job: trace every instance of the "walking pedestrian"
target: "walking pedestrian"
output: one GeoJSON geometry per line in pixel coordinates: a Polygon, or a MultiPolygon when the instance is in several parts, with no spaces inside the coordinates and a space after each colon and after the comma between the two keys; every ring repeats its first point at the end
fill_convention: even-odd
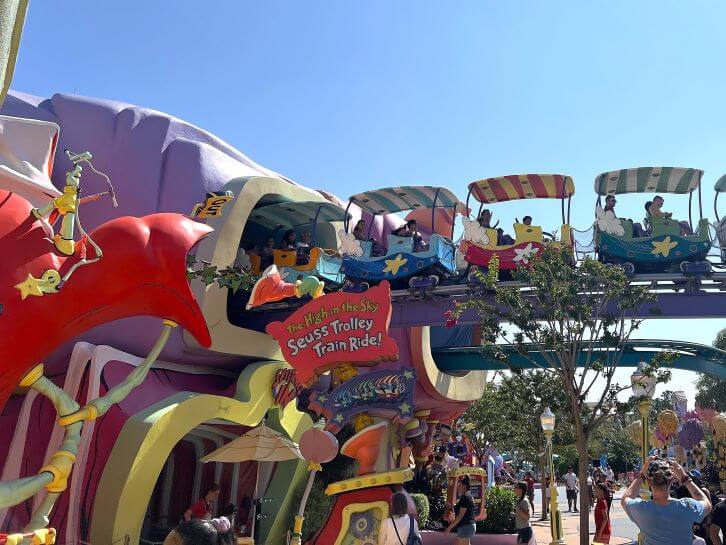
{"type": "Polygon", "coordinates": [[[530,521],[531,515],[531,511],[530,504],[526,497],[528,487],[526,482],[517,482],[515,486],[515,493],[517,496],[517,502],[515,510],[515,527],[517,534],[517,545],[528,545],[535,543],[530,521]]]}
{"type": "Polygon", "coordinates": [[[414,517],[408,513],[408,500],[406,494],[402,492],[395,492],[391,498],[391,515],[382,522],[377,544],[382,545],[407,545],[411,542],[410,537],[412,534],[420,539],[420,532],[416,521],[414,517]]]}
{"type": "Polygon", "coordinates": [[[452,530],[456,530],[457,538],[455,545],[470,545],[470,539],[476,532],[476,525],[474,517],[474,502],[470,492],[470,480],[468,476],[465,476],[459,480],[458,487],[459,499],[454,508],[455,517],[446,529],[444,534],[449,534],[452,530]]]}
{"type": "Polygon", "coordinates": [[[565,475],[566,495],[568,503],[568,513],[574,508],[574,512],[578,512],[577,504],[578,481],[577,476],[574,472],[574,469],[571,465],[568,469],[568,473],[565,475]]]}
{"type": "Polygon", "coordinates": [[[596,502],[594,514],[596,531],[594,541],[603,544],[609,544],[611,533],[611,526],[609,514],[609,508],[608,497],[610,492],[607,486],[603,483],[599,483],[595,486],[594,493],[596,498],[596,502]]]}
{"type": "Polygon", "coordinates": [[[643,545],[679,545],[690,544],[693,539],[693,524],[701,522],[711,509],[710,501],[694,483],[692,479],[677,462],[650,457],[646,462],[647,475],[640,473],[626,491],[621,499],[621,503],[627,515],[640,529],[643,539],[643,545]],[[674,480],[687,488],[692,498],[675,499],[670,497],[670,486],[674,480]],[[652,489],[652,500],[646,500],[639,498],[640,487],[645,479],[652,489]]]}
{"type": "Polygon", "coordinates": [[[532,514],[534,514],[534,502],[533,502],[535,491],[535,482],[533,478],[532,474],[529,470],[525,475],[524,481],[527,485],[527,498],[531,506],[532,510],[532,514]]]}

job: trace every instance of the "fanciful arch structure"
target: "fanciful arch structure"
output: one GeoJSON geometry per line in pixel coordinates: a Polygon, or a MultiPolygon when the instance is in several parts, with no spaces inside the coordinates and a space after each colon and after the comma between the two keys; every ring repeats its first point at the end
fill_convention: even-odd
{"type": "MultiPolygon", "coordinates": [[[[677,357],[669,366],[674,368],[700,372],[726,381],[726,351],[705,345],[681,341],[643,340],[629,340],[620,362],[621,367],[635,367],[639,362],[648,361],[656,354],[666,350],[677,353],[677,357]]],[[[450,372],[496,370],[507,369],[518,370],[535,367],[532,362],[513,350],[508,350],[508,363],[506,364],[488,357],[481,346],[442,348],[433,350],[433,356],[437,366],[441,371],[450,372]]],[[[532,353],[531,360],[545,368],[549,367],[540,353],[532,353]]]]}
{"type": "MultiPolygon", "coordinates": [[[[261,362],[249,366],[242,372],[244,388],[238,388],[236,398],[181,392],[164,399],[132,416],[122,428],[99,483],[93,512],[103,516],[93,516],[90,537],[91,543],[138,543],[145,513],[157,479],[172,448],[188,433],[199,425],[212,420],[220,420],[247,426],[257,426],[273,406],[272,392],[268,387],[276,371],[285,365],[279,362],[261,362]]],[[[292,514],[292,496],[283,492],[306,477],[306,462],[283,462],[277,471],[272,485],[281,489],[274,510],[276,516],[265,522],[268,542],[282,542],[281,530],[285,528],[284,519],[292,514]]],[[[303,431],[312,425],[311,417],[299,412],[292,403],[271,418],[270,424],[297,441],[303,431]]]]}

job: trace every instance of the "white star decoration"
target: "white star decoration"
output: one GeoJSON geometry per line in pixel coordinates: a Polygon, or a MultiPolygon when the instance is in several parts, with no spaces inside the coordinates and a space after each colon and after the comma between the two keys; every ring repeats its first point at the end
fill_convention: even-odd
{"type": "Polygon", "coordinates": [[[528,243],[526,247],[522,248],[513,248],[516,255],[512,261],[521,262],[527,264],[532,257],[539,251],[539,248],[533,247],[532,243],[528,243]]]}
{"type": "Polygon", "coordinates": [[[339,230],[340,244],[338,250],[340,254],[358,257],[363,257],[363,250],[360,241],[356,239],[353,233],[347,233],[343,230],[339,230]]]}
{"type": "Polygon", "coordinates": [[[599,205],[596,209],[596,215],[597,225],[600,230],[606,233],[618,236],[623,236],[625,232],[623,227],[619,220],[611,210],[605,211],[599,205]]]}

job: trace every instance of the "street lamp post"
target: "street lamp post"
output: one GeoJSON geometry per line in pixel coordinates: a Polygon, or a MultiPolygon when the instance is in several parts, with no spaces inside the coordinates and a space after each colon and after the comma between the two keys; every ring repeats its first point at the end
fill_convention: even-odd
{"type": "MultiPolygon", "coordinates": [[[[651,406],[651,402],[657,381],[655,377],[647,376],[644,372],[645,363],[641,361],[631,376],[631,383],[634,395],[639,401],[638,405],[641,418],[641,471],[643,471],[645,462],[648,457],[649,447],[649,414],[651,406]]],[[[650,499],[650,491],[646,482],[642,480],[640,491],[640,497],[645,500],[650,499]]],[[[638,543],[642,545],[643,541],[642,535],[639,531],[638,538],[638,543]]]]}
{"type": "Polygon", "coordinates": [[[550,545],[565,545],[565,541],[563,537],[562,523],[557,498],[556,477],[555,479],[553,452],[552,438],[555,425],[555,416],[548,406],[540,417],[542,428],[547,440],[547,445],[550,476],[550,523],[552,540],[550,545]]]}

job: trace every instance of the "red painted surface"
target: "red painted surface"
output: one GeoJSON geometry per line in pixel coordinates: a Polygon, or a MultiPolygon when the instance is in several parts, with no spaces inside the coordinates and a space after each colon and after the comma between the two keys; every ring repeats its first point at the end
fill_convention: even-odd
{"type": "Polygon", "coordinates": [[[283,322],[271,322],[265,330],[279,342],[286,361],[296,370],[300,383],[309,386],[316,380],[317,375],[346,362],[362,365],[374,365],[382,361],[398,360],[399,351],[395,341],[388,334],[391,312],[390,286],[386,281],[361,293],[338,292],[316,298],[297,310],[283,322]]]}
{"type": "MultiPolygon", "coordinates": [[[[113,220],[93,231],[90,235],[105,253],[101,261],[78,269],[58,293],[21,300],[20,291],[14,287],[25,280],[30,273],[37,279],[48,269],[58,270],[62,277],[76,261],[77,256],[65,257],[56,251],[45,225],[30,215],[31,206],[24,198],[0,189],[0,253],[3,263],[0,273],[0,303],[3,307],[0,317],[0,411],[4,406],[8,397],[25,373],[65,341],[97,325],[132,316],[148,315],[173,320],[186,329],[205,347],[211,343],[207,327],[187,281],[185,261],[188,251],[212,229],[178,214],[155,214],[141,218],[124,217],[113,220]]],[[[88,248],[88,258],[93,258],[93,250],[88,248]]]]}
{"type": "Polygon", "coordinates": [[[499,254],[499,268],[502,270],[513,270],[522,265],[527,265],[521,260],[518,262],[513,260],[517,255],[514,249],[525,249],[530,243],[532,247],[537,249],[537,253],[542,253],[543,245],[537,242],[524,242],[505,249],[484,249],[470,243],[465,242],[462,246],[461,250],[465,253],[465,260],[469,263],[479,266],[488,266],[491,259],[495,254],[499,254]]]}
{"type": "Polygon", "coordinates": [[[387,486],[377,487],[343,493],[337,496],[333,508],[329,517],[325,524],[321,529],[306,545],[329,545],[334,544],[342,528],[343,516],[343,509],[348,505],[355,503],[367,503],[371,502],[384,501],[390,504],[390,499],[394,491],[391,487],[387,486]]]}

